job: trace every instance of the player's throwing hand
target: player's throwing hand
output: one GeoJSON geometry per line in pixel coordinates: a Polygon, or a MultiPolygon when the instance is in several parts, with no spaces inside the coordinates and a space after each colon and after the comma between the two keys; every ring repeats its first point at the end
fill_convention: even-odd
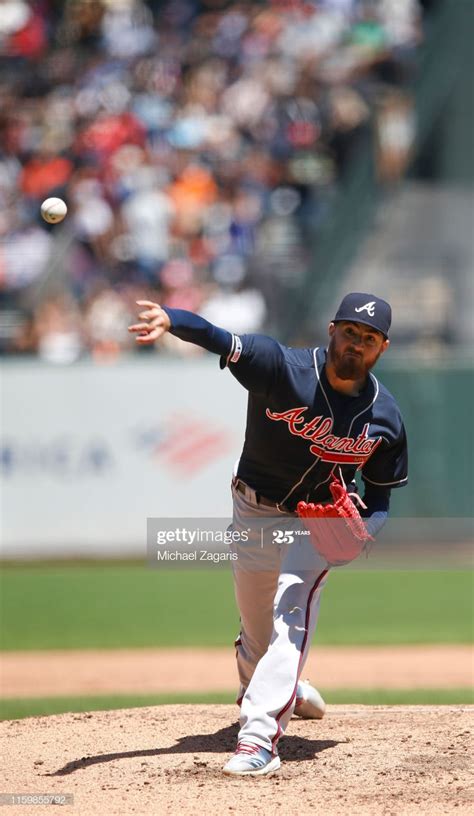
{"type": "Polygon", "coordinates": [[[142,321],[148,321],[135,324],[128,327],[128,331],[137,335],[135,339],[138,344],[145,345],[153,343],[169,330],[171,325],[170,318],[166,312],[159,304],[145,300],[139,300],[136,305],[148,307],[146,311],[140,312],[138,316],[142,321]]]}

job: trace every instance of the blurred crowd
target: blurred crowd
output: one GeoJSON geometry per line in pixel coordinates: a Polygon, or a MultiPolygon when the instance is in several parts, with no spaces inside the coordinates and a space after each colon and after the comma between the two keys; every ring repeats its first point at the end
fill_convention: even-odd
{"type": "MultiPolygon", "coordinates": [[[[69,363],[91,353],[96,359],[111,359],[134,346],[125,328],[136,316],[135,300],[148,298],[165,305],[190,309],[239,333],[276,327],[284,318],[286,302],[305,274],[318,228],[330,214],[335,195],[359,150],[372,143],[381,154],[380,172],[389,181],[402,172],[412,137],[410,87],[422,34],[422,12],[419,0],[277,0],[266,2],[103,0],[0,0],[0,350],[4,353],[36,353],[48,361],[69,363]],[[67,201],[69,215],[61,225],[49,226],[40,219],[40,201],[54,195],[67,201]]],[[[198,352],[168,335],[167,344],[185,354],[198,352]]]]}

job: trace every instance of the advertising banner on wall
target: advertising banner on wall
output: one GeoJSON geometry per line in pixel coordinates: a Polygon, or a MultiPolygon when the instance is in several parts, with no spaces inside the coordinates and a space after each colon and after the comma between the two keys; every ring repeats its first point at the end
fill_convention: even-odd
{"type": "Polygon", "coordinates": [[[153,359],[134,359],[114,365],[99,365],[85,362],[69,368],[46,366],[33,361],[6,365],[3,370],[0,462],[2,517],[2,556],[10,558],[28,556],[106,555],[146,557],[147,518],[163,516],[231,516],[230,481],[233,467],[242,447],[245,423],[246,393],[227,371],[220,372],[215,358],[195,360],[163,360],[153,359]]]}

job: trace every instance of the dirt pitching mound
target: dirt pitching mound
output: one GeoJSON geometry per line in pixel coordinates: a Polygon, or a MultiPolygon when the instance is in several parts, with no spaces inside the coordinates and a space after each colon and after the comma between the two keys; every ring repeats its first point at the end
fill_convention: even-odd
{"type": "MultiPolygon", "coordinates": [[[[299,814],[402,816],[425,814],[466,814],[472,811],[469,787],[474,707],[450,706],[379,707],[355,706],[331,706],[323,721],[304,721],[294,718],[279,745],[283,768],[274,776],[258,778],[226,778],[220,769],[234,748],[238,729],[235,706],[172,705],[159,707],[45,717],[3,722],[0,727],[4,773],[3,792],[27,794],[73,794],[74,806],[65,805],[60,812],[82,815],[160,814],[233,813],[277,812],[285,816],[299,814]]],[[[18,807],[20,813],[38,814],[38,805],[18,807]]]]}

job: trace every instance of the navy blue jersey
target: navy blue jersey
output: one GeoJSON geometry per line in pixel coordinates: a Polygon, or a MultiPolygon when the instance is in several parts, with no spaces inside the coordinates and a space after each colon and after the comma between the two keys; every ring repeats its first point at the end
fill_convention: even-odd
{"type": "Polygon", "coordinates": [[[357,396],[348,396],[336,391],[330,386],[325,373],[326,348],[289,348],[266,336],[250,334],[239,337],[233,336],[230,352],[221,359],[221,367],[228,366],[233,375],[249,392],[245,440],[236,475],[265,497],[294,510],[298,501],[325,501],[330,499],[329,484],[333,470],[338,476],[340,467],[345,483],[349,484],[359,469],[366,484],[390,489],[407,483],[407,447],[405,430],[398,406],[389,391],[370,373],[364,391],[357,396]]]}
{"type": "Polygon", "coordinates": [[[357,396],[344,395],[332,388],[325,374],[326,348],[296,349],[286,347],[269,337],[251,334],[240,337],[210,323],[200,316],[185,310],[165,308],[170,320],[170,331],[185,341],[196,343],[221,357],[221,368],[228,366],[233,375],[249,392],[245,440],[236,475],[261,495],[293,511],[300,500],[317,502],[330,500],[329,484],[333,471],[349,485],[359,469],[365,482],[364,502],[368,505],[364,517],[376,519],[379,528],[386,518],[391,488],[407,484],[407,442],[401,415],[393,396],[370,373],[364,390],[357,396]]]}

